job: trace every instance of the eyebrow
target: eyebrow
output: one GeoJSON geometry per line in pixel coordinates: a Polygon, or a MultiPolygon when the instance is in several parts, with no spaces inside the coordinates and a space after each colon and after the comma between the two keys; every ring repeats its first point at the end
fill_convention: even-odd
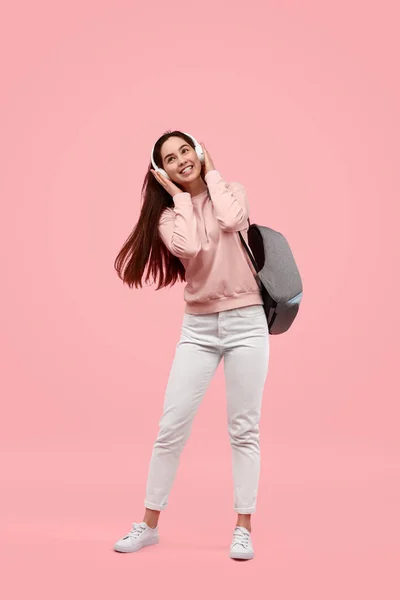
{"type": "MultiPolygon", "coordinates": [[[[174,154],[172,153],[167,154],[164,158],[165,161],[169,156],[170,156],[174,154]]],[[[190,145],[186,143],[182,145],[181,145],[179,149],[180,150],[185,146],[186,146],[190,145]]]]}

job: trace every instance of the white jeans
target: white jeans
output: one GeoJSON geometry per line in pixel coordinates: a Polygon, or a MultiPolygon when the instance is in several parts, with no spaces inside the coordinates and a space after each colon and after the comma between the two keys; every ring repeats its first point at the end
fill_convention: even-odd
{"type": "Polygon", "coordinates": [[[181,335],[176,350],[166,389],[163,411],[159,424],[159,432],[153,448],[146,487],[145,507],[161,511],[167,507],[169,494],[178,469],[181,453],[189,436],[194,416],[223,355],[226,384],[228,432],[231,446],[234,489],[234,511],[240,514],[255,513],[260,467],[259,423],[263,391],[268,369],[269,355],[269,332],[263,305],[252,305],[244,307],[202,315],[184,314],[181,335]]]}

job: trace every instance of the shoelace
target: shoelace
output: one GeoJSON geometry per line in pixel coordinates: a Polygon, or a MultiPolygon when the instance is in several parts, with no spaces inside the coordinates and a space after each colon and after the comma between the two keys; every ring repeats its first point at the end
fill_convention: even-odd
{"type": "Polygon", "coordinates": [[[129,537],[134,539],[138,538],[145,529],[145,526],[142,525],[137,523],[133,523],[130,532],[122,539],[126,539],[129,537]]]}
{"type": "Polygon", "coordinates": [[[245,548],[247,547],[250,534],[249,532],[244,532],[243,530],[236,528],[234,532],[233,537],[232,545],[236,544],[240,544],[241,545],[245,548]]]}

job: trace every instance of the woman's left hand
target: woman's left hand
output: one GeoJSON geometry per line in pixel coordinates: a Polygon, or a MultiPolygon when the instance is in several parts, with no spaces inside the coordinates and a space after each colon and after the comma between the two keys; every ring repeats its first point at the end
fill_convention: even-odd
{"type": "Polygon", "coordinates": [[[209,171],[216,169],[215,168],[214,164],[203,142],[200,142],[201,145],[204,153],[205,158],[205,162],[202,166],[205,176],[209,171]]]}

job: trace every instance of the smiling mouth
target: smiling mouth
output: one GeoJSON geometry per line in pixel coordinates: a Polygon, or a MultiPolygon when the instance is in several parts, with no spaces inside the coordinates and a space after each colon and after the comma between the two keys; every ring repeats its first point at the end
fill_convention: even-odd
{"type": "Polygon", "coordinates": [[[185,167],[185,169],[181,171],[180,170],[180,174],[183,174],[184,175],[189,173],[193,171],[193,165],[189,165],[188,167],[185,167]]]}

